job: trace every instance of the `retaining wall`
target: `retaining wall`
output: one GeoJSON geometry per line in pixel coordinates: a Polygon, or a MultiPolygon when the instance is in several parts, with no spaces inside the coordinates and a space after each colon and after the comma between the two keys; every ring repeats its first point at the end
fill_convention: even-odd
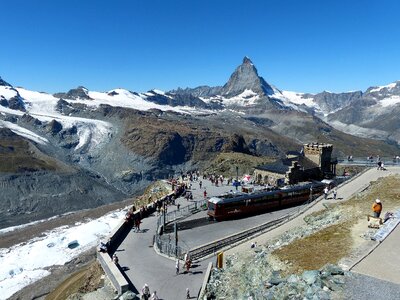
{"type": "MultiPolygon", "coordinates": [[[[118,293],[120,295],[129,290],[130,287],[134,289],[136,288],[130,285],[126,278],[125,279],[124,273],[119,266],[115,265],[115,264],[112,260],[112,256],[127,236],[131,230],[134,224],[134,220],[140,217],[140,211],[136,210],[129,221],[122,220],[116,228],[112,231],[108,237],[109,242],[108,251],[107,253],[97,252],[97,258],[101,265],[104,271],[112,283],[114,287],[118,293]]],[[[147,217],[147,215],[153,213],[155,211],[155,207],[154,202],[146,206],[148,214],[142,217],[147,217]]],[[[171,193],[166,196],[172,196],[175,193],[171,193]]]]}

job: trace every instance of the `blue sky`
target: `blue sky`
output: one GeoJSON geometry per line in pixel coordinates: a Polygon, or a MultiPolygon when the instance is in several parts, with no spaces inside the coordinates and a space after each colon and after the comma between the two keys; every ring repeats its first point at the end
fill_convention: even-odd
{"type": "Polygon", "coordinates": [[[280,89],[304,92],[363,90],[372,85],[383,85],[400,79],[400,1],[347,1],[337,0],[325,1],[275,0],[253,1],[186,0],[178,1],[128,0],[124,1],[54,0],[0,0],[1,31],[0,36],[0,76],[12,84],[34,90],[50,92],[64,91],[82,84],[91,90],[104,91],[121,87],[140,92],[152,89],[170,90],[179,87],[194,87],[200,85],[223,85],[246,54],[250,57],[258,69],[260,75],[280,89]]]}

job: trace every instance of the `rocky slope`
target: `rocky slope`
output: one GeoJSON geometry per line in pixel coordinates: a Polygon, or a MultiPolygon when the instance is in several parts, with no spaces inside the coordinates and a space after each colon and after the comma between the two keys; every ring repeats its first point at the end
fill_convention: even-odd
{"type": "Polygon", "coordinates": [[[44,153],[29,140],[20,136],[5,128],[0,128],[0,185],[1,189],[0,212],[0,228],[17,225],[71,211],[95,207],[123,199],[126,195],[115,189],[99,177],[79,168],[74,168],[59,160],[44,153]]]}

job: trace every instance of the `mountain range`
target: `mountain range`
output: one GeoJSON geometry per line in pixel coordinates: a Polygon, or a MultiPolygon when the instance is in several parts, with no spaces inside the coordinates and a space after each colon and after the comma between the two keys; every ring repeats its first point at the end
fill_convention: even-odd
{"type": "Polygon", "coordinates": [[[337,155],[398,155],[400,138],[399,114],[400,104],[400,80],[385,86],[370,87],[364,92],[360,91],[340,93],[323,92],[316,94],[283,91],[263,79],[250,59],[246,56],[224,85],[213,87],[179,88],[169,91],[152,90],[144,93],[133,92],[125,89],[115,89],[105,92],[91,91],[82,86],[67,91],[54,94],[32,91],[12,85],[0,78],[0,181],[3,191],[0,207],[0,227],[33,220],[73,210],[93,207],[123,199],[139,192],[153,180],[166,177],[185,170],[204,167],[220,153],[233,152],[256,156],[283,157],[288,150],[299,150],[302,143],[315,142],[332,142],[337,155]]]}

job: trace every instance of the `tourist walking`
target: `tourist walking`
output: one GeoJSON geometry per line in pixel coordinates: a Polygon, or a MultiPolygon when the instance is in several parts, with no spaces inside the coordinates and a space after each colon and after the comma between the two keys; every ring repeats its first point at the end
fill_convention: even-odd
{"type": "Polygon", "coordinates": [[[176,262],[175,267],[176,271],[176,275],[178,275],[180,270],[179,271],[180,267],[179,259],[177,259],[176,262]]]}
{"type": "Polygon", "coordinates": [[[207,191],[205,189],[203,194],[204,196],[204,198],[207,198],[207,191]]]}
{"type": "Polygon", "coordinates": [[[150,296],[150,291],[149,287],[147,283],[144,283],[146,284],[142,287],[141,294],[142,294],[141,297],[142,300],[149,300],[150,296]]]}
{"type": "Polygon", "coordinates": [[[326,186],[324,190],[324,198],[326,201],[328,194],[329,190],[327,186],[326,186]]]}
{"type": "Polygon", "coordinates": [[[200,179],[199,184],[200,190],[202,187],[202,181],[200,179]]]}
{"type": "Polygon", "coordinates": [[[376,199],[372,206],[372,208],[374,215],[375,218],[379,218],[382,210],[382,204],[380,200],[381,199],[376,199]]]}
{"type": "Polygon", "coordinates": [[[119,263],[119,259],[117,255],[115,254],[114,253],[112,259],[115,265],[118,265],[119,263]]]}
{"type": "Polygon", "coordinates": [[[337,196],[337,190],[335,190],[337,189],[333,190],[333,199],[336,200],[337,196]]]}

